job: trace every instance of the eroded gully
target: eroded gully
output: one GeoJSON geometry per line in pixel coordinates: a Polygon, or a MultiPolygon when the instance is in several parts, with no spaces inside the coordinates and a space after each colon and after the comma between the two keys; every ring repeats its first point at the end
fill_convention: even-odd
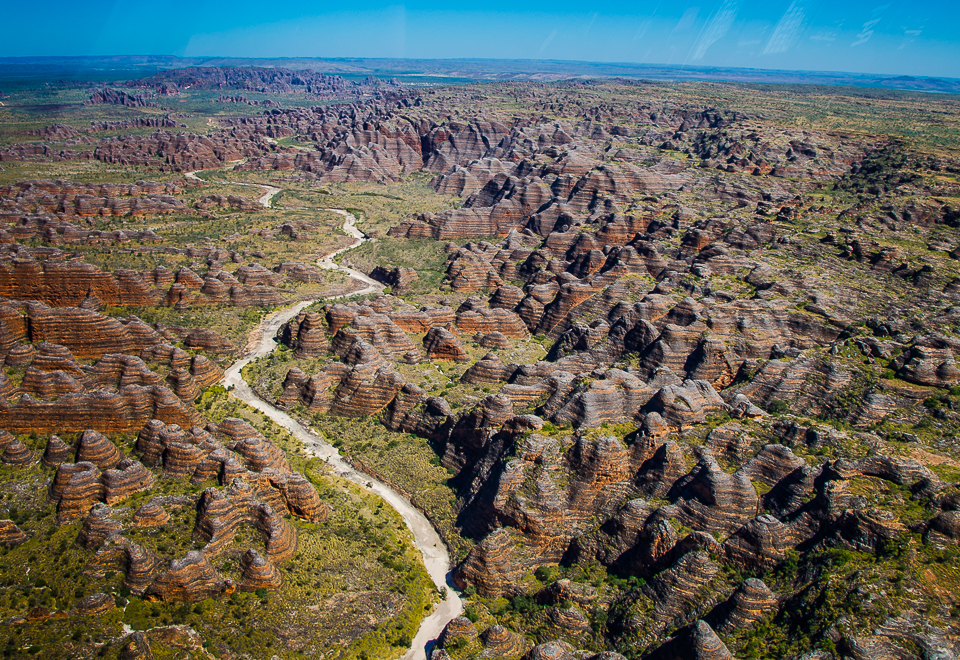
{"type": "MultiPolygon", "coordinates": [[[[228,368],[223,379],[224,386],[232,386],[231,394],[262,413],[290,432],[303,443],[307,451],[325,461],[336,474],[357,484],[380,497],[398,512],[413,535],[431,580],[445,597],[422,622],[409,650],[402,656],[403,660],[425,660],[428,645],[432,645],[448,622],[463,612],[463,604],[450,582],[451,562],[449,552],[439,535],[424,515],[399,493],[377,479],[355,469],[339,452],[319,434],[284,412],[260,398],[242,378],[241,369],[253,361],[270,354],[277,346],[274,338],[278,329],[308,306],[321,299],[304,301],[270,315],[252,332],[246,355],[228,368]]],[[[325,209],[344,216],[343,231],[355,239],[351,245],[324,256],[316,263],[320,268],[341,271],[364,284],[364,288],[346,295],[360,295],[382,291],[383,286],[359,271],[334,263],[335,257],[362,244],[368,239],[356,226],[356,217],[347,211],[336,209],[325,209]]],[[[258,201],[269,209],[271,198],[281,190],[267,185],[229,183],[259,187],[266,192],[258,201]]],[[[198,179],[193,171],[187,177],[198,179]]]]}

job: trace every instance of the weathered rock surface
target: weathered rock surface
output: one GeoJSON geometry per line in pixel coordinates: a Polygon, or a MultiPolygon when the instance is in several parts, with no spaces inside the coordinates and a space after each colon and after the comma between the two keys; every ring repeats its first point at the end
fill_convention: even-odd
{"type": "Polygon", "coordinates": [[[526,645],[526,640],[519,635],[510,631],[499,625],[492,625],[480,634],[480,638],[484,646],[484,652],[494,657],[510,657],[522,654],[526,645]]]}
{"type": "Polygon", "coordinates": [[[88,298],[92,296],[102,305],[116,306],[127,305],[142,305],[151,306],[157,304],[157,296],[140,274],[130,270],[117,270],[112,273],[103,271],[93,265],[80,260],[47,259],[43,261],[21,259],[5,263],[0,260],[0,297],[16,300],[37,300],[54,307],[78,307],[88,298]]]}
{"type": "Polygon", "coordinates": [[[749,578],[743,582],[729,599],[715,610],[717,616],[710,615],[715,622],[716,629],[722,633],[728,633],[747,629],[770,614],[776,611],[778,606],[776,598],[764,582],[755,578],[749,578]]]}
{"type": "Polygon", "coordinates": [[[170,519],[170,514],[165,510],[161,504],[152,499],[140,507],[134,514],[130,523],[137,527],[155,527],[165,525],[170,519]]]}
{"type": "Polygon", "coordinates": [[[103,504],[96,504],[84,518],[82,527],[77,539],[78,544],[88,549],[98,549],[106,539],[121,534],[122,526],[119,520],[113,516],[117,513],[108,506],[103,504]]]}
{"type": "Polygon", "coordinates": [[[101,433],[88,429],[81,434],[76,454],[76,462],[88,462],[92,463],[102,470],[112,469],[121,461],[122,455],[119,449],[101,433]]]}
{"type": "Polygon", "coordinates": [[[161,574],[146,592],[145,597],[150,600],[194,602],[217,596],[226,588],[226,584],[202,552],[190,551],[184,557],[171,562],[167,570],[161,574]]]}
{"type": "Polygon", "coordinates": [[[0,456],[0,462],[7,465],[21,466],[25,466],[33,463],[36,457],[27,447],[22,441],[14,437],[8,432],[4,430],[0,430],[0,451],[2,451],[2,456],[0,456]]]}
{"type": "Polygon", "coordinates": [[[414,268],[396,267],[391,268],[382,266],[377,266],[374,270],[370,272],[370,277],[391,287],[391,293],[394,295],[405,295],[410,292],[412,286],[420,279],[414,268]]]}
{"type": "Polygon", "coordinates": [[[85,597],[79,601],[76,606],[77,613],[83,616],[98,616],[106,613],[115,607],[114,597],[110,595],[102,593],[98,593],[85,597]]]}
{"type": "Polygon", "coordinates": [[[134,431],[140,429],[148,420],[157,419],[173,424],[189,427],[200,421],[199,413],[188,407],[170,391],[164,387],[128,385],[115,392],[101,390],[90,393],[75,393],[63,395],[55,402],[37,400],[25,393],[16,404],[0,404],[0,427],[19,433],[35,431],[40,433],[79,432],[90,429],[105,433],[134,431]]]}
{"type": "Polygon", "coordinates": [[[274,271],[290,281],[306,283],[322,283],[324,280],[323,271],[316,267],[311,265],[298,262],[285,262],[274,267],[274,271]]]}
{"type": "Polygon", "coordinates": [[[242,211],[256,211],[262,208],[257,201],[236,195],[208,195],[196,202],[195,207],[200,210],[219,209],[234,209],[242,211]]]}
{"type": "Polygon", "coordinates": [[[49,499],[57,504],[57,520],[60,525],[84,516],[97,503],[116,504],[137,493],[148,491],[153,485],[156,477],[139,462],[124,458],[115,469],[106,469],[102,471],[91,462],[65,463],[60,464],[49,490],[49,499]]]}
{"type": "Polygon", "coordinates": [[[121,647],[120,656],[123,660],[153,660],[154,656],[152,649],[146,636],[143,632],[138,631],[132,633],[121,647]]]}
{"type": "Polygon", "coordinates": [[[275,590],[279,589],[282,583],[282,575],[270,562],[255,550],[251,549],[246,552],[241,559],[242,578],[238,588],[243,591],[256,591],[260,589],[275,590]]]}
{"type": "Polygon", "coordinates": [[[454,618],[446,625],[437,641],[438,646],[442,648],[453,644],[459,640],[463,640],[466,644],[478,639],[478,633],[473,623],[466,616],[459,616],[454,618]]]}
{"type": "Polygon", "coordinates": [[[451,332],[434,325],[423,339],[424,351],[428,359],[440,361],[452,361],[463,362],[469,359],[457,336],[451,332]]]}
{"type": "Polygon", "coordinates": [[[241,523],[251,525],[261,534],[268,558],[275,563],[281,563],[294,555],[297,543],[297,534],[292,525],[275,513],[271,506],[255,499],[256,495],[245,481],[234,480],[226,493],[213,489],[207,489],[200,500],[194,535],[206,541],[204,552],[210,556],[217,556],[233,539],[241,523]]]}
{"type": "Polygon", "coordinates": [[[682,629],[673,640],[662,646],[647,657],[659,660],[733,660],[734,657],[722,641],[706,622],[701,620],[692,626],[682,629]]]}
{"type": "Polygon", "coordinates": [[[10,520],[0,520],[0,545],[7,547],[17,546],[29,539],[26,535],[15,523],[10,520]]]}
{"type": "MultiPolygon", "coordinates": [[[[457,495],[455,526],[475,544],[454,577],[489,598],[518,596],[511,611],[534,599],[538,607],[510,621],[538,637],[530,658],[589,657],[573,644],[610,642],[639,658],[725,658],[742,649],[745,630],[778,616],[812,622],[798,657],[820,645],[854,657],[940,657],[955,605],[923,571],[896,568],[895,562],[950,554],[959,537],[955,488],[923,464],[953,457],[957,399],[957,260],[956,159],[889,139],[777,125],[776,117],[658,98],[657,86],[571,82],[498,85],[522,111],[504,113],[484,91],[364,85],[316,74],[203,68],[165,72],[146,84],[159,95],[196,88],[357,95],[357,102],[270,110],[255,116],[221,118],[225,129],[203,136],[165,131],[100,139],[60,124],[37,131],[45,141],[0,148],[0,160],[47,162],[81,158],[178,172],[246,158],[241,170],[282,171],[302,182],[395,182],[415,171],[432,172],[435,191],[461,196],[447,210],[410,216],[390,231],[393,236],[477,241],[448,244],[444,292],[426,294],[420,307],[387,295],[302,314],[277,332],[298,358],[332,358],[314,374],[290,368],[278,405],[345,416],[378,415],[390,431],[420,434],[436,450],[457,495]],[[465,361],[475,344],[492,351],[470,367],[438,397],[411,367],[422,359],[465,361]],[[598,563],[612,576],[604,588],[557,581],[530,595],[528,574],[537,567],[592,568],[598,563]],[[839,579],[862,609],[837,601],[810,610],[809,605],[851,551],[871,555],[868,569],[839,579]],[[868,571],[899,577],[920,605],[895,617],[878,605],[891,590],[863,580],[868,571]],[[736,573],[758,575],[785,592],[775,596],[759,578],[730,582],[736,573]],[[281,147],[279,137],[292,137],[315,148],[281,147]]],[[[4,462],[27,466],[37,458],[14,434],[87,432],[74,443],[48,439],[43,465],[57,469],[49,490],[62,522],[83,519],[80,542],[96,552],[89,574],[124,571],[130,592],[179,601],[226,594],[234,588],[200,555],[171,564],[123,538],[122,520],[145,529],[163,524],[169,504],[153,502],[120,514],[122,500],[154,477],[217,483],[198,501],[196,539],[217,562],[240,561],[241,589],[275,588],[297,541],[288,513],[316,522],[330,511],[306,479],[293,473],[279,450],[238,419],[205,428],[189,402],[223,375],[214,363],[173,346],[225,353],[236,350],[213,331],[113,319],[99,312],[118,305],[275,305],[282,281],[322,282],[320,270],[297,262],[267,268],[267,257],[214,247],[169,247],[151,231],[127,231],[118,216],[186,212],[178,190],[144,181],[128,187],[39,181],[0,187],[0,297],[0,353],[9,372],[0,374],[0,423],[4,462]],[[183,257],[173,269],[104,272],[58,249],[70,245],[183,257]],[[88,431],[136,433],[139,466],[88,431]],[[255,551],[235,542],[242,528],[262,541],[255,551]]],[[[519,657],[533,644],[493,624],[483,632],[457,618],[435,656],[457,655],[460,640],[483,657],[519,657]]],[[[385,265],[373,273],[400,294],[410,291],[416,273],[385,265]]],[[[93,129],[177,128],[172,117],[159,118],[93,129]]],[[[200,207],[253,209],[249,199],[206,197],[200,207]]],[[[315,231],[308,223],[290,222],[277,231],[296,241],[315,231]]],[[[139,106],[148,99],[104,90],[97,100],[139,106]]],[[[221,101],[246,105],[247,98],[230,92],[221,101]]]]}

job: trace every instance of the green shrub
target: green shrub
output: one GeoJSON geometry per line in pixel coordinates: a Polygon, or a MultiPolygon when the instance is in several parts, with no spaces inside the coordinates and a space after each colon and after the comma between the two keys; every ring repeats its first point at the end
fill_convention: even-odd
{"type": "Polygon", "coordinates": [[[788,412],[789,406],[787,402],[780,400],[773,400],[768,403],[767,408],[768,412],[775,415],[779,415],[788,412]]]}
{"type": "Polygon", "coordinates": [[[454,651],[459,650],[467,646],[468,642],[466,638],[462,637],[458,637],[445,644],[445,649],[454,651]]]}
{"type": "Polygon", "coordinates": [[[535,572],[535,576],[540,582],[547,583],[552,580],[553,572],[552,568],[548,566],[539,566],[535,572]]]}

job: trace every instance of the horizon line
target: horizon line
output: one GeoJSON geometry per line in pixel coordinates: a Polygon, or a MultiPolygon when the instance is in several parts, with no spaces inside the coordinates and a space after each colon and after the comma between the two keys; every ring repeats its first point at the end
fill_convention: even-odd
{"type": "MultiPolygon", "coordinates": [[[[531,58],[496,58],[474,57],[444,58],[379,57],[323,56],[253,56],[219,55],[185,56],[159,53],[153,54],[131,54],[33,55],[0,56],[0,66],[7,62],[21,60],[101,59],[110,60],[121,58],[151,58],[187,61],[232,60],[263,60],[286,61],[308,60],[338,62],[356,61],[411,62],[516,62],[619,66],[645,68],[656,68],[678,71],[735,71],[798,74],[813,74],[840,75],[879,79],[908,79],[953,81],[960,82],[960,77],[922,75],[897,73],[872,73],[838,70],[792,69],[778,69],[755,67],[712,66],[706,65],[594,60],[574,60],[531,58]]],[[[421,73],[404,73],[399,75],[424,75],[421,73]]]]}

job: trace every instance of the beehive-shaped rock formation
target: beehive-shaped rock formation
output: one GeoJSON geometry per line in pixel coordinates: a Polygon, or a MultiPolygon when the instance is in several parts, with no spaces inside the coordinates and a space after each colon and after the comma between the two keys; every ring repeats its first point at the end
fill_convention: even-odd
{"type": "Polygon", "coordinates": [[[282,574],[275,568],[271,562],[254,549],[250,549],[242,557],[240,562],[242,576],[239,588],[243,591],[255,591],[260,589],[275,590],[279,589],[282,584],[282,574]]]}
{"type": "Polygon", "coordinates": [[[710,383],[702,380],[687,380],[681,385],[668,385],[662,388],[651,401],[649,405],[650,410],[659,413],[667,425],[677,428],[686,428],[703,421],[710,411],[722,409],[724,403],[710,383]]]}
{"type": "Polygon", "coordinates": [[[279,490],[286,506],[292,514],[314,523],[324,520],[330,516],[330,507],[320,499],[316,489],[306,477],[299,473],[292,472],[283,474],[269,475],[270,483],[279,490]]]}
{"type": "Polygon", "coordinates": [[[76,455],[76,462],[90,462],[102,470],[112,469],[120,462],[123,457],[119,449],[105,436],[101,433],[88,429],[81,434],[76,455]]]}
{"type": "Polygon", "coordinates": [[[782,561],[787,550],[792,547],[794,540],[789,528],[774,517],[766,514],[751,520],[733,534],[724,544],[724,549],[729,560],[741,566],[770,568],[782,561]]]}
{"type": "Polygon", "coordinates": [[[572,660],[576,657],[574,647],[562,640],[554,640],[537,645],[524,656],[524,660],[572,660]]]}
{"type": "Polygon", "coordinates": [[[0,520],[0,545],[7,547],[11,547],[19,545],[26,541],[28,538],[24,532],[11,520],[0,520]]]}
{"type": "Polygon", "coordinates": [[[170,514],[156,501],[150,500],[139,508],[134,514],[131,520],[132,525],[143,528],[160,526],[166,524],[170,519],[170,514]]]}
{"type": "Polygon", "coordinates": [[[60,464],[49,490],[49,499],[57,504],[57,524],[64,524],[84,516],[98,502],[115,504],[134,494],[150,490],[155,480],[153,474],[138,462],[127,459],[117,464],[117,469],[109,469],[103,472],[90,462],[66,463],[60,464]]]}
{"type": "Polygon", "coordinates": [[[399,296],[405,295],[410,292],[411,287],[420,279],[417,273],[413,268],[399,267],[391,267],[377,266],[370,273],[370,277],[375,280],[391,287],[392,294],[399,296]]]}
{"type": "Polygon", "coordinates": [[[489,353],[468,368],[461,377],[461,382],[471,384],[495,383],[506,381],[514,371],[509,367],[504,365],[496,354],[489,353]]]}
{"type": "Polygon", "coordinates": [[[722,633],[730,633],[740,630],[745,630],[777,609],[777,601],[775,596],[763,581],[756,578],[749,578],[742,583],[728,600],[717,608],[717,612],[715,628],[722,633]]]}
{"type": "Polygon", "coordinates": [[[152,649],[146,636],[143,632],[137,631],[131,634],[127,637],[120,650],[120,656],[121,660],[153,660],[154,656],[152,649]]]}
{"type": "Polygon", "coordinates": [[[203,551],[213,557],[222,552],[235,536],[240,525],[247,524],[258,530],[263,540],[268,558],[275,563],[281,563],[294,555],[297,543],[297,534],[295,528],[275,512],[271,506],[258,501],[248,486],[235,480],[226,493],[213,488],[205,490],[200,500],[194,535],[208,542],[203,551]]]}
{"type": "Polygon", "coordinates": [[[121,533],[122,526],[119,520],[114,517],[116,512],[107,505],[98,503],[94,505],[84,518],[83,524],[77,539],[77,543],[87,549],[98,549],[106,539],[121,533]]]}
{"type": "Polygon", "coordinates": [[[139,596],[143,595],[159,574],[161,566],[161,561],[152,551],[134,543],[127,543],[124,549],[126,574],[123,584],[128,587],[132,593],[139,596]]]}
{"type": "Polygon", "coordinates": [[[457,336],[451,332],[443,328],[435,326],[427,333],[423,340],[424,351],[428,359],[432,360],[465,362],[469,359],[457,336]]]}
{"type": "Polygon", "coordinates": [[[109,469],[104,471],[101,478],[104,489],[104,501],[108,504],[116,504],[137,493],[148,491],[153,485],[155,481],[154,475],[139,462],[129,459],[124,459],[118,464],[117,469],[109,469]]]}
{"type": "Polygon", "coordinates": [[[442,648],[450,645],[461,639],[468,644],[478,638],[478,633],[473,623],[466,616],[458,616],[448,622],[437,641],[438,646],[442,648]]]}
{"type": "Polygon", "coordinates": [[[505,334],[496,330],[485,334],[479,333],[473,338],[477,343],[484,348],[493,349],[510,350],[513,346],[505,334]]]}
{"type": "Polygon", "coordinates": [[[66,463],[73,457],[74,453],[73,448],[55,435],[51,435],[49,440],[47,440],[47,447],[43,454],[43,465],[46,467],[56,467],[62,463],[66,463]]]}
{"type": "Polygon", "coordinates": [[[149,600],[196,602],[219,595],[227,585],[202,552],[190,551],[182,558],[172,561],[166,571],[158,577],[146,592],[145,597],[149,600]]]}
{"type": "Polygon", "coordinates": [[[706,455],[690,475],[687,484],[675,486],[682,489],[678,508],[679,518],[692,528],[709,532],[734,533],[756,513],[758,508],[758,498],[756,490],[748,477],[740,472],[731,475],[723,470],[712,456],[706,455]]]}
{"type": "Polygon", "coordinates": [[[652,617],[659,625],[659,629],[663,629],[677,617],[698,603],[704,596],[710,582],[719,571],[719,567],[711,561],[707,553],[702,551],[696,551],[685,554],[671,567],[657,574],[644,588],[644,592],[656,603],[652,617]]]}
{"type": "Polygon", "coordinates": [[[491,533],[472,549],[456,574],[456,578],[466,584],[476,585],[477,591],[489,597],[498,597],[514,584],[526,570],[515,553],[513,534],[507,529],[500,528],[491,533]]]}
{"type": "Polygon", "coordinates": [[[63,463],[58,469],[51,486],[50,495],[51,500],[57,502],[57,520],[59,525],[82,517],[95,503],[103,501],[104,495],[104,489],[100,481],[101,471],[94,465],[90,463],[83,463],[73,464],[63,463]]]}
{"type": "Polygon", "coordinates": [[[83,598],[77,603],[76,608],[77,614],[84,616],[98,616],[106,613],[115,607],[115,602],[114,597],[103,593],[96,593],[83,598]]]}
{"type": "Polygon", "coordinates": [[[699,620],[694,624],[681,630],[674,639],[663,645],[648,656],[652,660],[734,660],[734,657],[716,633],[705,621],[699,620]]]}
{"type": "Polygon", "coordinates": [[[529,338],[529,331],[521,318],[514,312],[499,308],[479,307],[456,314],[456,324],[463,333],[473,334],[478,332],[486,334],[487,333],[498,332],[507,337],[521,339],[529,338]]]}
{"type": "Polygon", "coordinates": [[[492,657],[512,657],[521,655],[528,644],[526,640],[521,636],[507,629],[500,625],[492,625],[481,633],[480,638],[484,646],[484,653],[492,657]]]}
{"type": "Polygon", "coordinates": [[[3,464],[18,466],[25,466],[33,463],[36,457],[26,446],[23,442],[6,431],[0,429],[0,460],[3,464]]]}
{"type": "Polygon", "coordinates": [[[82,432],[91,429],[103,433],[138,431],[147,421],[154,419],[189,427],[200,421],[200,416],[194,409],[189,408],[168,389],[154,386],[144,387],[131,385],[121,388],[119,392],[99,391],[88,393],[67,394],[54,401],[42,401],[25,394],[16,404],[6,405],[0,400],[0,427],[16,433],[28,432],[51,433],[82,432]]]}

